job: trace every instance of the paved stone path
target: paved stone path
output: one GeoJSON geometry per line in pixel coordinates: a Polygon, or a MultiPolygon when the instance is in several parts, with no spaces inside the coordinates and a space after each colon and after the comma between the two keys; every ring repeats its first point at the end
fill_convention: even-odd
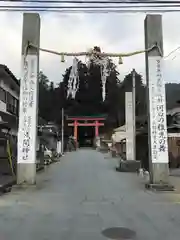
{"type": "Polygon", "coordinates": [[[175,195],[170,199],[170,195],[145,191],[140,179],[136,174],[121,173],[115,172],[115,160],[93,150],[83,150],[66,154],[59,163],[52,165],[44,172],[38,175],[38,182],[37,187],[25,190],[15,190],[10,193],[0,197],[0,240],[83,240],[100,240],[107,239],[101,234],[102,230],[112,227],[125,227],[135,231],[137,240],[180,240],[180,206],[176,199],[175,195]]]}

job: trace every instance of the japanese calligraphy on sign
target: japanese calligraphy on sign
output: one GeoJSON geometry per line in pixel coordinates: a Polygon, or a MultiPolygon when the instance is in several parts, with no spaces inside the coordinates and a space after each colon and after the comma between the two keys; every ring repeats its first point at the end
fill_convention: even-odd
{"type": "Polygon", "coordinates": [[[23,61],[22,72],[22,76],[20,90],[20,110],[19,123],[18,146],[18,163],[32,163],[37,160],[36,159],[36,133],[37,115],[36,117],[37,109],[37,56],[35,55],[27,55],[26,59],[24,60],[23,61]]]}
{"type": "Polygon", "coordinates": [[[167,134],[166,111],[166,107],[165,88],[163,76],[163,62],[162,57],[158,56],[153,56],[148,58],[149,66],[149,105],[150,122],[151,144],[151,154],[152,162],[155,163],[168,163],[168,153],[167,134]]]}

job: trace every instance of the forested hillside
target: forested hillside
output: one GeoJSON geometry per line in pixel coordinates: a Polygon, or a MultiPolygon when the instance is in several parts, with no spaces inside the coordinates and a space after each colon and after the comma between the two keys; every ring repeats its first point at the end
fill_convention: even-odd
{"type": "MultiPolygon", "coordinates": [[[[110,68],[110,74],[107,80],[106,87],[106,97],[105,101],[102,101],[102,88],[100,72],[97,66],[92,64],[89,69],[80,60],[78,65],[80,84],[75,99],[67,98],[67,89],[69,76],[71,67],[67,69],[63,76],[63,80],[58,86],[54,86],[54,83],[50,81],[51,80],[40,71],[39,78],[39,115],[47,121],[53,121],[59,124],[61,123],[61,109],[64,108],[66,115],[84,115],[107,114],[107,119],[106,124],[112,128],[123,124],[125,119],[125,91],[131,91],[132,83],[132,78],[131,73],[126,76],[125,77],[123,82],[119,82],[119,74],[115,66],[111,61],[110,68]]],[[[146,115],[146,86],[143,85],[142,76],[137,73],[136,76],[136,115],[139,116],[146,115]]],[[[168,83],[166,86],[167,109],[177,106],[177,100],[180,100],[180,84],[168,83]]]]}

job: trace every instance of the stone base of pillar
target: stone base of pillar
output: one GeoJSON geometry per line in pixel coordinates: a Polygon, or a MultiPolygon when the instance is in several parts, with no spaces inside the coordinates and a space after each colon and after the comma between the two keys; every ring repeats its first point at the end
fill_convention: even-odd
{"type": "Polygon", "coordinates": [[[150,175],[150,182],[145,184],[145,187],[148,189],[158,191],[174,191],[174,186],[172,186],[169,182],[169,164],[167,163],[153,163],[152,166],[151,172],[153,173],[151,177],[150,175]]]}
{"type": "Polygon", "coordinates": [[[21,191],[28,189],[28,190],[32,190],[33,191],[38,189],[38,187],[35,183],[34,185],[27,184],[23,183],[25,184],[17,184],[12,186],[11,190],[14,191],[19,191],[23,190],[21,191]]]}
{"type": "Polygon", "coordinates": [[[22,163],[20,164],[21,163],[17,164],[17,184],[20,185],[35,185],[36,183],[36,164],[34,163],[22,163]]]}
{"type": "Polygon", "coordinates": [[[159,183],[161,184],[156,184],[146,183],[145,186],[145,188],[150,190],[157,191],[166,191],[164,192],[169,191],[174,191],[175,189],[173,185],[167,184],[163,184],[159,183]]]}
{"type": "Polygon", "coordinates": [[[139,168],[140,170],[141,163],[140,161],[134,160],[120,160],[119,168],[118,166],[116,169],[116,171],[123,172],[138,172],[139,168]]]}

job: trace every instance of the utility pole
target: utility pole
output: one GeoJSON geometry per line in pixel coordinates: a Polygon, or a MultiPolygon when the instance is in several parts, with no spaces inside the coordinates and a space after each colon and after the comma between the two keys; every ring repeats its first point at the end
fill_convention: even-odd
{"type": "Polygon", "coordinates": [[[61,152],[63,156],[64,152],[64,108],[62,108],[62,115],[61,113],[62,117],[62,123],[61,126],[62,124],[61,129],[61,152]]]}
{"type": "Polygon", "coordinates": [[[136,72],[134,68],[132,71],[132,92],[133,102],[133,106],[132,111],[133,109],[133,151],[134,159],[132,160],[136,160],[136,82],[135,84],[136,78],[136,72]]]}
{"type": "Polygon", "coordinates": [[[148,121],[149,155],[150,177],[150,183],[145,186],[156,189],[167,190],[173,190],[173,187],[169,183],[169,165],[167,133],[166,106],[165,86],[163,72],[164,68],[163,63],[163,46],[162,23],[162,15],[147,15],[145,21],[144,28],[145,26],[145,49],[147,49],[155,44],[157,46],[151,51],[145,53],[146,61],[146,71],[147,87],[148,103],[147,101],[148,109],[148,121]]]}

